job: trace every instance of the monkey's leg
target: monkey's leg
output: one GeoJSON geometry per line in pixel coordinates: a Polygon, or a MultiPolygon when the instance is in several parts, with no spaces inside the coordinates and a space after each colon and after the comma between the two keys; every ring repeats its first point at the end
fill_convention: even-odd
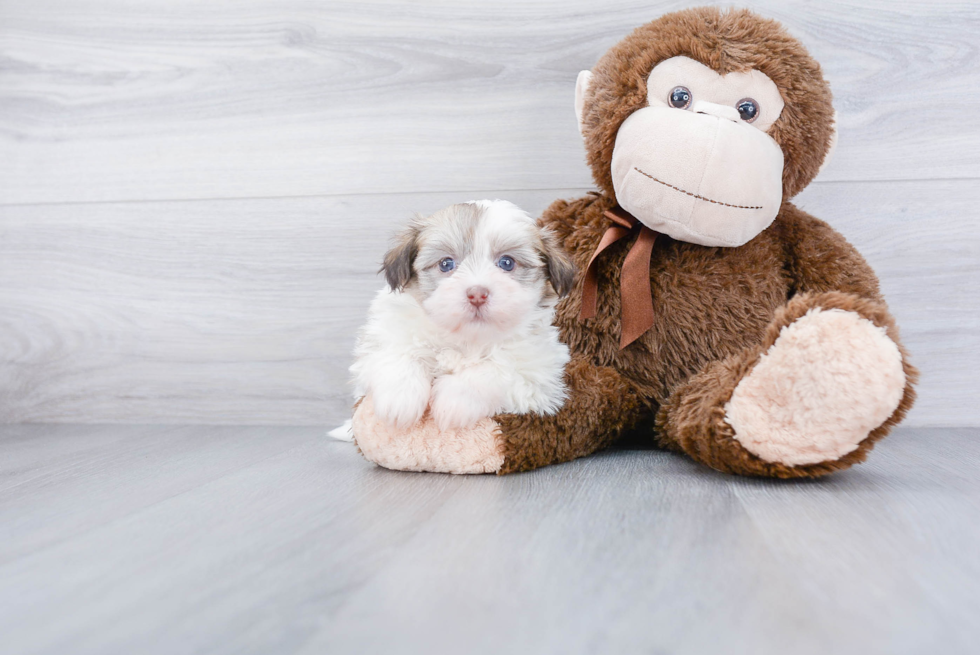
{"type": "Polygon", "coordinates": [[[658,437],[662,444],[686,452],[696,460],[721,471],[739,474],[787,478],[820,476],[863,461],[871,447],[902,419],[914,400],[913,385],[917,375],[899,341],[894,322],[883,303],[840,292],[798,295],[777,312],[761,345],[711,363],[676,389],[657,415],[658,437]]]}
{"type": "Polygon", "coordinates": [[[398,430],[374,418],[370,398],[365,398],[355,410],[352,429],[358,446],[367,459],[387,468],[402,470],[462,473],[509,473],[571,460],[589,454],[606,446],[635,421],[647,408],[633,388],[612,368],[598,367],[583,359],[574,357],[565,368],[569,395],[562,410],[553,416],[504,414],[480,420],[474,427],[440,431],[428,413],[419,424],[409,430],[398,430]]]}

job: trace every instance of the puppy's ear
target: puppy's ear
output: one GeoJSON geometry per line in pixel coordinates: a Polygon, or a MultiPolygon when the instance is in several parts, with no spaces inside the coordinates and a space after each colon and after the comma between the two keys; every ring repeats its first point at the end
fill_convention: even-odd
{"type": "Polygon", "coordinates": [[[407,285],[414,275],[413,267],[414,261],[418,253],[418,246],[419,228],[413,224],[397,236],[395,245],[385,254],[381,269],[384,273],[386,281],[392,290],[401,291],[407,285]]]}
{"type": "Polygon", "coordinates": [[[559,297],[564,297],[570,292],[575,278],[576,268],[559,243],[557,238],[550,230],[542,229],[541,234],[543,246],[543,255],[547,273],[550,283],[559,297]]]}

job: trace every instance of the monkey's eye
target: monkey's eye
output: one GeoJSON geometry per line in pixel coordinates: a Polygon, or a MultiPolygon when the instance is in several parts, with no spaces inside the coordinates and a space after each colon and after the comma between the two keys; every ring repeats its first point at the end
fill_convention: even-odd
{"type": "Polygon", "coordinates": [[[439,268],[441,272],[448,272],[453,271],[456,265],[454,260],[450,257],[446,257],[439,262],[439,268]]]}
{"type": "Polygon", "coordinates": [[[758,117],[760,109],[758,104],[753,98],[745,98],[736,103],[736,108],[742,120],[751,123],[758,117]]]}
{"type": "Polygon", "coordinates": [[[508,272],[513,270],[515,266],[515,260],[509,256],[505,255],[500,257],[496,265],[503,270],[508,272]]]}
{"type": "Polygon", "coordinates": [[[678,86],[671,91],[668,97],[668,101],[671,106],[680,109],[685,109],[689,107],[692,99],[692,95],[689,89],[682,86],[678,86]]]}

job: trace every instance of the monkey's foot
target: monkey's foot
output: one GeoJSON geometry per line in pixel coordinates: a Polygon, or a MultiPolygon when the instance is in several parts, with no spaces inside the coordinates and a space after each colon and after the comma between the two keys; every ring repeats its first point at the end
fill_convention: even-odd
{"type": "Polygon", "coordinates": [[[855,312],[838,309],[813,308],[781,330],[778,337],[747,375],[740,380],[725,407],[725,421],[734,431],[733,437],[748,451],[765,461],[792,467],[834,461],[857,449],[863,440],[890,417],[902,401],[906,381],[901,352],[885,330],[855,312]]]}
{"type": "Polygon", "coordinates": [[[465,428],[440,430],[428,411],[419,422],[409,429],[398,429],[375,416],[371,397],[366,395],[358,405],[352,420],[353,433],[356,444],[365,458],[383,467],[396,470],[440,472],[460,474],[495,473],[501,468],[504,460],[502,437],[497,423],[489,418],[482,419],[473,426],[465,428]]]}

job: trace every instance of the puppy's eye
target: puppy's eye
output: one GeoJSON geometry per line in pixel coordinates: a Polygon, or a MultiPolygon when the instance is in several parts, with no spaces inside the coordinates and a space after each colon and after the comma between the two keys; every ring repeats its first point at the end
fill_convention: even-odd
{"type": "Polygon", "coordinates": [[[446,257],[439,262],[439,268],[441,272],[449,272],[455,269],[456,264],[454,260],[450,257],[446,257]]]}
{"type": "Polygon", "coordinates": [[[505,271],[511,271],[515,268],[515,263],[514,259],[509,256],[503,255],[505,256],[500,257],[497,263],[498,267],[505,271]]]}
{"type": "Polygon", "coordinates": [[[753,98],[745,98],[736,103],[736,107],[742,120],[751,123],[758,117],[760,110],[758,103],[753,98]]]}
{"type": "Polygon", "coordinates": [[[688,88],[682,86],[678,86],[671,91],[668,97],[668,101],[671,106],[680,109],[686,109],[691,105],[692,95],[688,88]]]}

